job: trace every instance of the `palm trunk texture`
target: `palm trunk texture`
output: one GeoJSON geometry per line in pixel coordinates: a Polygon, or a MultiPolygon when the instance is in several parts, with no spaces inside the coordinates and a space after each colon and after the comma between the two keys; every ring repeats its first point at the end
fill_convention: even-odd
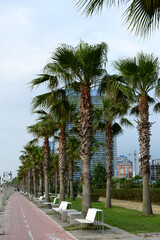
{"type": "Polygon", "coordinates": [[[28,193],[31,193],[31,169],[29,169],[28,174],[28,193]]]}
{"type": "Polygon", "coordinates": [[[36,174],[35,167],[33,167],[32,171],[33,175],[33,179],[34,193],[34,197],[37,197],[37,191],[36,178],[36,174]]]}
{"type": "Polygon", "coordinates": [[[86,215],[88,210],[91,206],[91,184],[90,167],[90,163],[92,155],[92,133],[93,135],[92,126],[92,108],[90,92],[90,88],[86,85],[82,90],[81,95],[80,108],[79,125],[80,145],[80,156],[82,163],[82,179],[81,177],[83,190],[82,191],[82,216],[84,219],[86,215]]]}
{"type": "Polygon", "coordinates": [[[49,179],[48,175],[49,171],[49,166],[50,156],[49,141],[47,137],[45,139],[43,151],[44,157],[44,177],[45,193],[45,201],[48,202],[50,201],[49,196],[49,179]]]}
{"type": "Polygon", "coordinates": [[[42,196],[43,194],[43,164],[44,163],[40,162],[39,173],[39,196],[42,196]]]}
{"type": "Polygon", "coordinates": [[[111,125],[109,122],[107,122],[105,127],[106,133],[106,176],[107,180],[106,185],[106,196],[105,207],[107,208],[111,208],[111,183],[112,171],[112,167],[113,151],[113,137],[111,125]]]}
{"type": "Polygon", "coordinates": [[[70,161],[69,164],[69,176],[70,190],[70,197],[71,201],[75,201],[74,191],[73,184],[73,161],[70,161]]]}
{"type": "Polygon", "coordinates": [[[142,174],[143,180],[143,208],[142,213],[145,215],[152,214],[152,210],[150,193],[149,184],[149,178],[150,170],[149,166],[150,152],[150,130],[151,124],[149,121],[149,108],[148,103],[147,96],[148,95],[144,94],[140,96],[139,113],[140,121],[138,121],[138,130],[139,134],[140,154],[140,159],[139,159],[141,167],[142,174]]]}
{"type": "Polygon", "coordinates": [[[60,182],[60,202],[65,200],[65,176],[66,160],[66,136],[65,127],[61,127],[60,134],[59,152],[59,166],[60,182]]]}
{"type": "Polygon", "coordinates": [[[56,167],[55,172],[55,194],[59,193],[58,192],[58,167],[56,167]]]}

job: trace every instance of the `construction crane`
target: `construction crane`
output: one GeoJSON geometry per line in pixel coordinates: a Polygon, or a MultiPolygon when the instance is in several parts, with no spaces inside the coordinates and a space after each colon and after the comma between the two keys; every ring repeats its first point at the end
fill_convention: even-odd
{"type": "Polygon", "coordinates": [[[135,149],[134,153],[130,154],[129,155],[129,156],[134,155],[134,159],[135,167],[135,177],[137,174],[137,157],[136,156],[137,154],[135,149]]]}

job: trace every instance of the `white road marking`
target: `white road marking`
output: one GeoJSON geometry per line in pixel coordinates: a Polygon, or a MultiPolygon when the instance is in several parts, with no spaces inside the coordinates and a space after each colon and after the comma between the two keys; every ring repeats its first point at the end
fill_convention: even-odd
{"type": "Polygon", "coordinates": [[[32,235],[30,231],[28,231],[28,234],[31,240],[34,240],[32,235]]]}
{"type": "Polygon", "coordinates": [[[29,228],[29,225],[26,225],[27,228],[29,228]]]}

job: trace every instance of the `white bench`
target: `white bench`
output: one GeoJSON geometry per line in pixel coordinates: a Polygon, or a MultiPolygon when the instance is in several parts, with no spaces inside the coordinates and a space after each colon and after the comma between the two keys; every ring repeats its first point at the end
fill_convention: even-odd
{"type": "Polygon", "coordinates": [[[53,201],[54,202],[43,202],[44,205],[49,205],[49,204],[53,206],[51,207],[58,207],[59,205],[60,204],[56,204],[56,201],[60,198],[56,197],[55,197],[53,201]]]}
{"type": "Polygon", "coordinates": [[[73,204],[71,202],[63,201],[62,201],[59,206],[58,208],[53,208],[51,209],[55,212],[59,212],[58,213],[62,210],[63,210],[67,209],[68,205],[69,205],[73,204]]]}
{"type": "MultiPolygon", "coordinates": [[[[94,208],[89,208],[87,212],[86,218],[84,219],[75,219],[75,221],[79,222],[81,225],[81,231],[82,229],[82,224],[94,224],[95,218],[96,218],[96,214],[100,212],[102,213],[102,223],[103,221],[103,210],[94,208]]],[[[97,224],[99,224],[101,229],[101,223],[101,222],[97,220],[97,224]]]]}

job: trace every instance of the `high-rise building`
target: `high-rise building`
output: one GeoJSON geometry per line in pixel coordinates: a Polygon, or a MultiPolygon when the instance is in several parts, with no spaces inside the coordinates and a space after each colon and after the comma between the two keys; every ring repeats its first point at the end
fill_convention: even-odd
{"type": "MultiPolygon", "coordinates": [[[[105,168],[106,166],[106,159],[105,140],[105,131],[102,131],[98,130],[94,136],[97,141],[101,143],[103,143],[103,145],[100,145],[99,150],[93,154],[90,164],[90,168],[91,174],[93,177],[94,167],[99,161],[105,168]]],[[[113,176],[117,177],[117,146],[116,137],[114,137],[113,142],[113,176]]],[[[102,106],[102,102],[100,96],[97,95],[95,90],[92,90],[91,93],[91,98],[92,104],[97,106],[100,107],[102,106]]],[[[81,169],[82,165],[81,160],[76,161],[76,165],[79,169],[79,171],[76,171],[74,174],[74,179],[79,179],[81,174],[81,169]]],[[[68,132],[73,126],[72,124],[68,124],[67,129],[68,132]]],[[[77,100],[77,96],[73,96],[71,99],[71,101],[77,100]]],[[[79,109],[80,104],[78,102],[77,107],[79,109]]],[[[80,97],[79,98],[80,100],[80,97]]]]}
{"type": "Polygon", "coordinates": [[[152,180],[160,178],[160,159],[155,159],[151,161],[150,168],[150,180],[152,180]]]}
{"type": "Polygon", "coordinates": [[[9,182],[13,181],[12,180],[12,172],[10,171],[6,172],[4,172],[2,177],[1,178],[1,184],[9,182]]]}
{"type": "Polygon", "coordinates": [[[54,141],[49,141],[50,152],[54,153],[54,141]]]}

